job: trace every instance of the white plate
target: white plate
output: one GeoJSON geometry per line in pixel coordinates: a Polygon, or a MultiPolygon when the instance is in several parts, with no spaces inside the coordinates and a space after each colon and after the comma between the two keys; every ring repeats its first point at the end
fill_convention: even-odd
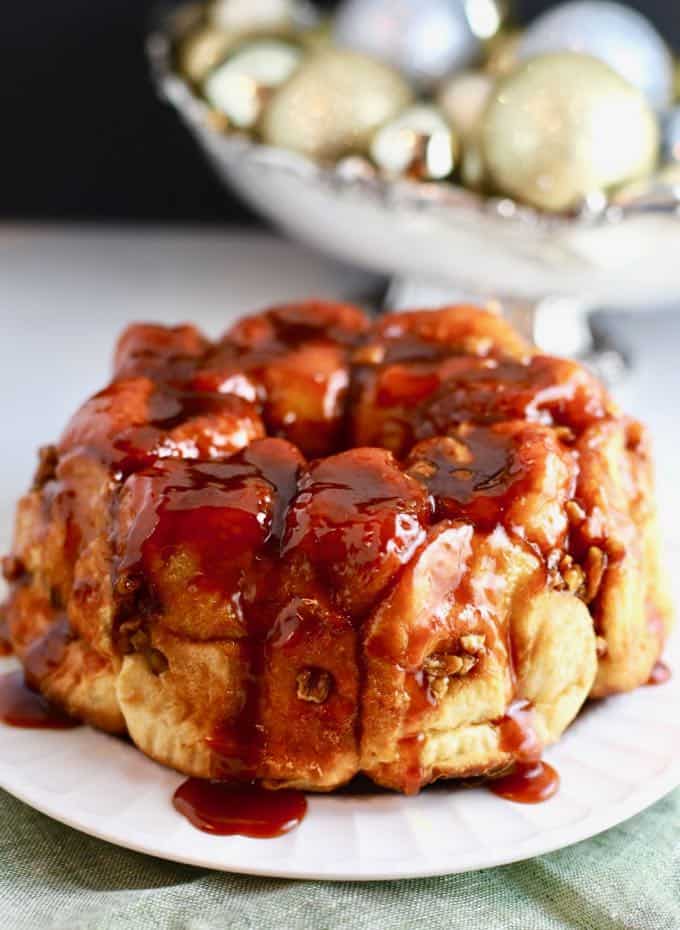
{"type": "MultiPolygon", "coordinates": [[[[311,797],[309,814],[299,829],[276,841],[213,837],[193,829],[171,806],[171,797],[181,777],[160,767],[123,742],[85,728],[68,732],[30,731],[0,727],[0,786],[35,808],[82,831],[132,849],[173,860],[218,869],[286,877],[366,880],[443,874],[493,866],[552,851],[591,836],[641,811],[680,783],[680,639],[667,654],[679,677],[666,684],[590,707],[548,757],[562,775],[562,791],[548,803],[534,807],[511,804],[484,791],[437,787],[409,800],[395,795],[311,797]]],[[[131,318],[177,320],[197,317],[210,333],[218,333],[233,315],[284,298],[313,293],[339,295],[366,285],[359,275],[268,237],[221,234],[30,230],[0,226],[0,323],[0,410],[14,426],[13,442],[5,444],[0,482],[0,552],[6,547],[13,502],[30,481],[35,445],[52,437],[77,402],[100,385],[104,363],[117,332],[131,318]],[[22,416],[17,418],[17,384],[22,416]]],[[[664,320],[646,348],[638,344],[645,378],[635,393],[636,407],[653,424],[659,443],[665,523],[677,535],[675,423],[666,400],[677,388],[674,344],[664,320]]],[[[680,546],[675,535],[674,558],[680,565],[680,546]]]]}
{"type": "MultiPolygon", "coordinates": [[[[290,878],[349,880],[398,879],[454,873],[500,865],[550,852],[592,836],[636,814],[680,784],[680,674],[663,686],[645,689],[590,706],[547,757],[558,770],[562,780],[560,792],[549,802],[534,806],[515,804],[498,798],[484,788],[466,789],[440,785],[409,799],[391,794],[310,796],[308,815],[299,828],[276,840],[210,836],[197,830],[172,808],[171,798],[182,777],[152,762],[128,744],[85,727],[70,731],[30,731],[0,725],[0,786],[38,810],[83,832],[131,849],[188,864],[220,870],[290,878]]],[[[676,669],[680,669],[680,641],[677,637],[667,656],[676,669]]]]}

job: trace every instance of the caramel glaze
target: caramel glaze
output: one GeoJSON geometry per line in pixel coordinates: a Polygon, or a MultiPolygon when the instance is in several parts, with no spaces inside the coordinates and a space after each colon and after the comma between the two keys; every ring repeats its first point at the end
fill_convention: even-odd
{"type": "Polygon", "coordinates": [[[16,670],[0,676],[0,720],[11,726],[27,729],[72,729],[81,725],[80,721],[69,717],[53,705],[42,695],[28,686],[22,670],[16,670]]]}
{"type": "Polygon", "coordinates": [[[145,378],[116,381],[89,400],[73,418],[60,444],[60,451],[84,450],[111,468],[114,475],[119,479],[154,464],[157,460],[171,458],[179,459],[212,460],[224,457],[235,450],[214,445],[213,431],[202,431],[199,423],[191,436],[173,435],[174,431],[188,423],[205,418],[224,421],[225,428],[244,427],[257,417],[251,405],[239,397],[182,389],[152,382],[145,378]]]}
{"type": "Polygon", "coordinates": [[[506,714],[498,723],[501,739],[501,749],[513,755],[516,761],[513,771],[491,782],[490,789],[494,794],[514,802],[532,804],[547,801],[556,794],[559,788],[559,776],[553,767],[541,759],[542,747],[533,727],[533,709],[527,701],[516,701],[511,705],[506,714]]]}
{"type": "Polygon", "coordinates": [[[505,799],[519,803],[532,804],[545,802],[554,796],[559,789],[560,780],[558,772],[548,763],[540,760],[534,763],[517,763],[513,772],[494,781],[490,785],[490,790],[495,794],[505,799]]]}
{"type": "Polygon", "coordinates": [[[220,782],[191,778],[183,782],[173,796],[173,806],[195,826],[202,831],[217,835],[239,835],[255,838],[273,838],[281,836],[298,826],[306,815],[307,803],[304,793],[294,790],[269,791],[257,786],[241,786],[220,782]]]}
{"type": "Polygon", "coordinates": [[[50,703],[38,690],[42,683],[61,663],[66,647],[73,637],[66,615],[60,614],[43,635],[32,642],[21,657],[23,668],[0,677],[0,719],[11,726],[35,729],[69,729],[79,726],[80,722],[69,717],[62,711],[50,703]]]}
{"type": "Polygon", "coordinates": [[[174,552],[189,551],[197,562],[193,585],[222,594],[247,625],[249,635],[240,642],[246,652],[249,668],[244,705],[236,720],[225,721],[209,738],[210,745],[220,758],[223,777],[253,779],[263,754],[262,730],[257,726],[260,701],[260,684],[269,640],[258,611],[262,599],[257,587],[248,582],[262,575],[262,561],[278,554],[285,515],[297,486],[298,474],[304,462],[297,450],[281,439],[258,440],[224,463],[159,462],[154,468],[138,473],[128,481],[135,517],[123,545],[124,554],[118,563],[116,588],[131,592],[126,602],[121,604],[117,620],[120,630],[129,616],[143,617],[163,608],[162,595],[155,580],[161,567],[174,552]]]}
{"type": "MultiPolygon", "coordinates": [[[[209,739],[224,764],[224,777],[251,781],[263,757],[263,732],[258,725],[260,677],[269,651],[279,649],[295,635],[305,611],[290,609],[316,582],[305,578],[304,591],[289,589],[290,605],[270,602],[262,584],[263,562],[273,572],[304,554],[331,588],[335,611],[359,629],[369,609],[416,551],[428,527],[445,518],[463,520],[488,533],[503,523],[512,502],[525,492],[531,464],[518,457],[511,437],[490,431],[490,424],[514,418],[565,429],[565,444],[589,424],[609,415],[603,393],[582,369],[568,362],[536,356],[523,361],[459,354],[453,348],[416,338],[370,347],[371,363],[360,357],[367,323],[359,311],[339,305],[309,304],[281,308],[239,323],[217,345],[210,345],[192,328],[135,327],[122,338],[117,355],[117,380],[85,405],[71,423],[59,447],[61,455],[78,448],[99,459],[132,498],[134,516],[125,538],[116,541],[117,630],[122,630],[130,617],[147,618],[163,608],[157,569],[175,551],[186,548],[198,562],[195,583],[230,597],[245,627],[250,671],[243,708],[236,722],[225,722],[209,739]],[[257,426],[250,431],[244,451],[197,442],[189,447],[168,437],[189,420],[224,416],[241,425],[268,411],[266,367],[301,345],[337,347],[341,365],[346,364],[353,399],[374,383],[376,407],[389,412],[408,440],[397,454],[406,457],[415,442],[443,434],[464,447],[463,461],[447,458],[442,446],[398,465],[382,450],[351,450],[309,467],[296,448],[279,439],[257,439],[257,426]]],[[[532,742],[528,711],[513,704],[499,725],[504,748],[518,760],[517,772],[493,785],[496,792],[522,793],[517,779],[526,781],[525,800],[550,795],[558,782],[532,742]]],[[[233,833],[233,817],[217,808],[249,805],[219,785],[201,786],[189,781],[178,791],[174,804],[202,828],[233,833]]],[[[419,786],[422,737],[416,726],[435,700],[421,672],[413,668],[408,681],[412,713],[402,751],[412,759],[414,791],[419,786]]],[[[336,430],[349,409],[331,374],[321,388],[321,408],[328,409],[335,452],[354,444],[336,430]]],[[[54,663],[68,636],[67,624],[56,624],[53,635],[39,645],[26,668],[29,680],[54,663]]],[[[275,796],[283,809],[272,815],[280,830],[303,815],[283,791],[275,796]]],[[[284,413],[276,428],[283,435],[298,413],[284,413]]],[[[547,563],[548,549],[533,541],[521,540],[547,563]]],[[[572,542],[564,533],[554,546],[567,552],[572,542]]],[[[371,445],[389,445],[377,434],[371,445]]],[[[131,648],[123,636],[120,648],[131,648]]]]}
{"type": "Polygon", "coordinates": [[[0,656],[8,656],[13,653],[13,649],[7,617],[6,608],[0,608],[0,656]]]}

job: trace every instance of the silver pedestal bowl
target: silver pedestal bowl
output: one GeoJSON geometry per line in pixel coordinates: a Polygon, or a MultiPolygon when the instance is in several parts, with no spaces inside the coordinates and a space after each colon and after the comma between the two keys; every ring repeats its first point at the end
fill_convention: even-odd
{"type": "Polygon", "coordinates": [[[506,198],[484,197],[454,184],[390,181],[361,170],[361,162],[350,158],[336,165],[319,164],[288,150],[265,146],[242,134],[219,132],[208,108],[174,67],[173,49],[191,20],[190,7],[163,17],[148,39],[148,52],[155,82],[161,96],[174,107],[211,162],[219,177],[261,214],[290,235],[341,259],[392,277],[389,302],[393,306],[440,303],[455,299],[498,302],[542,348],[592,359],[606,377],[615,377],[621,366],[617,353],[594,344],[588,315],[594,307],[611,306],[639,311],[680,299],[680,169],[674,178],[658,178],[625,190],[613,198],[592,197],[579,212],[568,216],[546,215],[506,198]]]}

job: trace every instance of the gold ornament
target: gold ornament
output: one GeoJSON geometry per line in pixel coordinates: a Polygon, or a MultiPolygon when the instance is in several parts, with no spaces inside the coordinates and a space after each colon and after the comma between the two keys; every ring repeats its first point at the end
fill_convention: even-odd
{"type": "Polygon", "coordinates": [[[193,85],[200,86],[212,70],[225,59],[227,55],[248,40],[292,37],[296,32],[296,38],[302,45],[318,43],[321,30],[316,23],[303,23],[296,28],[295,3],[290,0],[218,0],[209,5],[201,23],[186,33],[178,47],[178,69],[193,85]]]}
{"type": "Polygon", "coordinates": [[[179,45],[177,60],[180,72],[193,84],[200,85],[208,74],[223,59],[235,42],[235,37],[212,25],[208,24],[197,28],[188,34],[179,45]]]}
{"type": "Polygon", "coordinates": [[[295,0],[213,0],[209,7],[209,19],[217,27],[227,32],[244,35],[281,30],[287,30],[293,27],[295,19],[295,0]]]}
{"type": "Polygon", "coordinates": [[[437,103],[449,121],[453,125],[464,142],[477,136],[479,132],[483,115],[497,83],[491,76],[481,71],[465,71],[453,76],[441,87],[437,99],[437,103]]]}
{"type": "Polygon", "coordinates": [[[658,171],[646,178],[624,186],[617,190],[612,200],[615,205],[628,209],[632,204],[645,202],[650,203],[660,199],[666,202],[671,194],[676,200],[680,200],[680,163],[664,164],[658,171]]]}
{"type": "Polygon", "coordinates": [[[519,49],[523,34],[520,29],[502,30],[486,44],[486,57],[484,66],[487,73],[496,78],[505,77],[513,71],[519,62],[519,49]]]}
{"type": "Polygon", "coordinates": [[[438,99],[439,105],[460,136],[462,144],[462,154],[460,160],[460,175],[464,186],[477,191],[483,191],[486,185],[487,177],[480,141],[480,135],[485,111],[496,87],[496,79],[483,71],[467,71],[454,76],[441,87],[438,99]]]}
{"type": "Polygon", "coordinates": [[[258,40],[241,47],[208,75],[203,87],[204,95],[213,108],[226,117],[231,125],[239,129],[250,130],[256,126],[266,105],[275,89],[288,79],[298,66],[302,57],[302,51],[299,46],[276,39],[258,40]]]}
{"type": "Polygon", "coordinates": [[[420,180],[443,180],[451,175],[456,165],[460,148],[455,132],[439,110],[426,104],[418,104],[409,108],[392,121],[380,128],[373,138],[370,149],[371,157],[385,176],[392,177],[408,176],[420,180]]]}
{"type": "Polygon", "coordinates": [[[460,166],[460,174],[462,182],[465,187],[478,192],[482,192],[487,188],[488,182],[487,171],[482,151],[477,139],[464,143],[460,166]]]}
{"type": "Polygon", "coordinates": [[[670,187],[677,188],[680,195],[680,163],[674,163],[663,166],[659,172],[654,177],[654,181],[658,184],[670,187]]]}
{"type": "Polygon", "coordinates": [[[528,62],[498,86],[486,112],[482,134],[483,155],[492,181],[500,192],[547,211],[562,211],[579,206],[588,195],[617,186],[650,173],[657,163],[660,139],[658,120],[643,95],[598,59],[574,53],[559,53],[539,57],[528,62]]]}
{"type": "Polygon", "coordinates": [[[332,36],[331,23],[328,19],[310,28],[303,29],[296,32],[296,38],[304,47],[307,51],[312,52],[325,49],[332,44],[332,36]]]}
{"type": "Polygon", "coordinates": [[[319,160],[335,160],[347,154],[366,152],[374,132],[411,102],[412,93],[408,84],[391,68],[366,56],[343,49],[329,48],[317,51],[307,58],[289,80],[276,93],[262,118],[262,136],[268,144],[290,149],[319,160]]]}

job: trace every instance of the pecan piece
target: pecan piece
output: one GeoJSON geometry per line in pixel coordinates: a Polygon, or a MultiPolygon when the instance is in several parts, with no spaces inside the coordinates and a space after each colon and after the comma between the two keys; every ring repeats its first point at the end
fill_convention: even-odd
{"type": "Polygon", "coordinates": [[[476,664],[479,658],[475,655],[466,655],[437,654],[431,656],[424,662],[423,669],[429,692],[435,701],[439,702],[446,694],[450,679],[454,677],[464,677],[476,664]]]}
{"type": "Polygon", "coordinates": [[[474,656],[484,653],[486,640],[484,634],[468,634],[461,636],[460,641],[462,647],[467,654],[474,656]]]}
{"type": "Polygon", "coordinates": [[[564,584],[569,592],[573,595],[584,599],[586,590],[586,576],[584,571],[579,565],[575,564],[573,558],[569,555],[565,555],[560,562],[560,570],[564,584]]]}
{"type": "Polygon", "coordinates": [[[607,556],[603,550],[598,547],[592,546],[587,551],[585,562],[585,572],[587,581],[586,585],[585,598],[587,603],[592,602],[598,594],[607,566],[607,556]]]}
{"type": "Polygon", "coordinates": [[[568,426],[561,425],[554,427],[554,432],[557,439],[567,444],[570,444],[574,442],[576,437],[573,431],[568,426]]]}
{"type": "Polygon", "coordinates": [[[584,522],[587,516],[586,512],[580,504],[575,500],[569,500],[565,505],[565,510],[567,514],[570,524],[578,526],[584,522]]]}
{"type": "Polygon", "coordinates": [[[47,445],[39,449],[38,454],[38,465],[34,476],[32,489],[36,491],[40,490],[50,481],[56,477],[56,470],[58,462],[58,452],[56,446],[52,445],[47,445]]]}
{"type": "Polygon", "coordinates": [[[166,656],[159,650],[155,648],[151,648],[145,652],[145,658],[153,674],[157,676],[161,674],[167,670],[169,666],[166,656]]]}
{"type": "Polygon", "coordinates": [[[417,462],[409,469],[408,474],[412,477],[417,479],[426,480],[432,477],[437,471],[436,466],[430,462],[423,460],[417,462]]]}
{"type": "Polygon", "coordinates": [[[12,555],[8,555],[2,559],[2,574],[5,580],[10,583],[20,580],[26,573],[26,567],[24,563],[19,557],[12,555]]]}
{"type": "Polygon", "coordinates": [[[296,691],[298,699],[308,702],[318,704],[322,704],[328,699],[332,686],[333,680],[331,674],[324,670],[317,668],[310,667],[301,670],[296,677],[297,691],[296,691]]]}
{"type": "Polygon", "coordinates": [[[380,365],[384,361],[386,352],[384,347],[379,344],[368,344],[358,348],[355,352],[352,360],[354,364],[361,365],[380,365]]]}

